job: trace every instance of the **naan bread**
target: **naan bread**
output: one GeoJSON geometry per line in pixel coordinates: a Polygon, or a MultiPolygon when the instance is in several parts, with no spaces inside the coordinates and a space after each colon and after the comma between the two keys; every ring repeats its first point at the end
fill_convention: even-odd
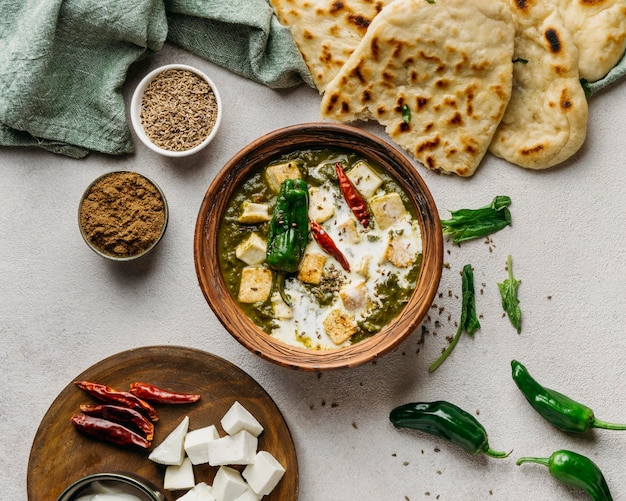
{"type": "Polygon", "coordinates": [[[394,0],[375,17],[363,39],[337,75],[328,85],[321,104],[321,117],[343,122],[361,119],[375,119],[384,126],[391,139],[430,169],[466,176],[472,175],[483,157],[508,104],[511,92],[514,31],[508,0],[437,0],[433,3],[423,0],[394,0]],[[403,109],[410,111],[409,119],[403,109]]]}
{"type": "Polygon", "coordinates": [[[374,17],[393,0],[269,0],[281,24],[288,26],[320,93],[324,91],[327,83],[337,74],[361,40],[374,17]]]}
{"type": "Polygon", "coordinates": [[[587,101],[578,75],[578,53],[571,34],[564,26],[559,11],[551,0],[510,0],[513,17],[516,28],[512,96],[503,118],[490,145],[490,152],[522,167],[536,169],[548,168],[564,161],[578,151],[585,140],[588,114],[587,101]]]}
{"type": "Polygon", "coordinates": [[[617,64],[624,55],[626,48],[626,0],[554,0],[557,5],[563,18],[565,25],[571,32],[579,52],[579,68],[580,76],[591,82],[601,79],[617,64]]]}

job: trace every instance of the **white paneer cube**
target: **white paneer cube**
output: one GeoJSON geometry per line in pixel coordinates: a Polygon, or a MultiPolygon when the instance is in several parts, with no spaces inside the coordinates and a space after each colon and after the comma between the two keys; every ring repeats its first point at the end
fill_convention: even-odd
{"type": "Polygon", "coordinates": [[[372,255],[365,255],[360,261],[356,270],[357,273],[366,279],[367,279],[371,276],[370,270],[370,266],[372,262],[372,255]]]}
{"type": "Polygon", "coordinates": [[[383,183],[383,181],[365,161],[360,161],[346,174],[354,186],[365,199],[368,199],[372,197],[383,183]]]}
{"type": "Polygon", "coordinates": [[[213,495],[213,490],[211,486],[203,482],[200,482],[177,500],[180,501],[217,501],[213,495]]]}
{"type": "Polygon", "coordinates": [[[164,488],[167,490],[185,490],[193,488],[195,485],[195,480],[193,466],[190,459],[187,456],[183,461],[181,465],[171,465],[167,466],[164,476],[164,488]]]}
{"type": "Polygon", "coordinates": [[[232,435],[228,435],[219,439],[209,442],[209,463],[212,466],[231,465],[244,465],[249,464],[254,461],[255,456],[258,443],[258,439],[247,431],[243,430],[232,435]]]}
{"type": "Polygon", "coordinates": [[[245,430],[255,437],[257,437],[262,433],[263,429],[262,425],[257,420],[240,402],[235,401],[228,411],[226,413],[221,420],[221,424],[224,431],[230,435],[234,435],[239,432],[245,430]]]}
{"type": "Polygon", "coordinates": [[[269,221],[271,217],[269,213],[269,205],[265,204],[256,203],[248,201],[244,201],[242,205],[242,211],[237,220],[239,223],[246,224],[256,224],[269,221]]]}
{"type": "Polygon", "coordinates": [[[245,492],[248,487],[245,481],[239,472],[233,468],[226,466],[221,466],[216,473],[213,483],[213,495],[217,501],[234,501],[238,497],[245,492]]]}
{"type": "Polygon", "coordinates": [[[188,430],[189,422],[189,417],[186,415],[176,428],[151,452],[148,458],[157,463],[167,465],[181,465],[185,456],[184,445],[184,441],[188,430]]]}
{"type": "Polygon", "coordinates": [[[248,486],[246,490],[239,496],[234,500],[236,501],[259,501],[263,497],[262,496],[256,493],[248,486]]]}
{"type": "Polygon", "coordinates": [[[333,195],[324,189],[320,188],[311,188],[309,191],[309,208],[308,212],[309,218],[321,224],[329,219],[333,216],[335,204],[333,195]]]}
{"type": "Polygon", "coordinates": [[[415,261],[419,251],[416,240],[413,238],[401,235],[392,235],[389,239],[387,247],[385,251],[385,259],[398,268],[406,268],[412,265],[415,261]]]}
{"type": "Polygon", "coordinates": [[[252,232],[248,238],[243,241],[236,247],[235,252],[236,257],[250,266],[260,264],[264,262],[266,258],[267,248],[267,244],[265,240],[256,233],[252,232]]]}
{"type": "Polygon", "coordinates": [[[357,332],[358,326],[355,320],[354,316],[343,310],[339,309],[333,309],[322,322],[326,333],[334,344],[339,345],[346,341],[357,332]]]}
{"type": "Polygon", "coordinates": [[[386,229],[405,219],[408,213],[400,196],[398,193],[393,192],[371,199],[369,202],[370,208],[377,224],[380,229],[386,229]]]}
{"type": "Polygon", "coordinates": [[[278,319],[289,319],[293,318],[293,308],[285,303],[279,294],[275,294],[272,298],[272,303],[274,315],[278,319]]]}
{"type": "Polygon", "coordinates": [[[364,308],[368,303],[368,290],[364,280],[356,283],[351,284],[339,290],[339,294],[346,310],[352,311],[364,308]]]}
{"type": "Polygon", "coordinates": [[[260,495],[269,495],[273,490],[282,478],[286,470],[272,454],[266,451],[259,451],[257,454],[253,463],[245,467],[242,475],[254,492],[260,495]]]}
{"type": "Polygon", "coordinates": [[[220,438],[217,428],[213,425],[211,425],[206,427],[195,430],[189,431],[185,437],[184,448],[187,455],[190,459],[193,465],[196,465],[208,463],[209,458],[208,453],[208,443],[213,440],[220,438]]]}
{"type": "Polygon", "coordinates": [[[267,167],[265,173],[266,179],[270,187],[274,192],[278,192],[283,181],[287,179],[294,179],[302,177],[298,166],[296,162],[286,162],[286,163],[274,165],[267,167]]]}
{"type": "Polygon", "coordinates": [[[266,301],[270,294],[272,288],[273,278],[271,270],[261,266],[244,267],[241,276],[240,286],[238,294],[239,301],[243,303],[253,303],[266,301]]]}
{"type": "Polygon", "coordinates": [[[354,219],[349,218],[342,223],[337,227],[341,243],[344,242],[351,244],[358,244],[361,240],[360,236],[357,229],[356,222],[354,219]]]}
{"type": "Polygon", "coordinates": [[[311,252],[305,254],[300,265],[300,268],[297,277],[300,281],[311,284],[319,284],[322,278],[325,264],[327,259],[325,255],[317,252],[311,252]]]}

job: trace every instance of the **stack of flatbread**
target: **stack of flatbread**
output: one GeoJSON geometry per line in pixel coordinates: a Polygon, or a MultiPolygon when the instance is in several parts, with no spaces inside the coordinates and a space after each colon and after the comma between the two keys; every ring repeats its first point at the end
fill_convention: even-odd
{"type": "Polygon", "coordinates": [[[543,169],[562,163],[578,151],[585,139],[587,124],[587,101],[580,80],[594,81],[603,77],[620,59],[626,49],[626,0],[383,0],[270,0],[280,21],[289,27],[322,96],[320,111],[322,118],[336,121],[375,120],[384,126],[391,139],[429,169],[466,176],[473,174],[488,150],[514,164],[531,169],[543,169]]]}

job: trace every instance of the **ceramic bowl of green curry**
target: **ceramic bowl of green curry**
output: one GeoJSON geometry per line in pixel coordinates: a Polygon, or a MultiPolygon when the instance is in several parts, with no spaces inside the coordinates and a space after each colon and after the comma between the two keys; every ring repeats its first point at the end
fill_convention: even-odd
{"type": "Polygon", "coordinates": [[[315,371],[351,367],[368,362],[395,348],[418,327],[430,308],[439,286],[443,259],[443,239],[437,208],[428,188],[411,162],[389,144],[370,133],[342,124],[310,123],[278,129],[252,142],[231,158],[208,187],[201,205],[195,227],[194,256],[197,279],[207,302],[228,332],[250,351],[263,358],[286,367],[315,371]]]}

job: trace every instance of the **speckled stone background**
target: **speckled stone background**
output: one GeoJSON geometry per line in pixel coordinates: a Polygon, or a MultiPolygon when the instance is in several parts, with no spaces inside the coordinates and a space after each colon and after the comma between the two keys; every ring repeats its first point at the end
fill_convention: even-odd
{"type": "MultiPolygon", "coordinates": [[[[513,224],[487,241],[477,240],[456,247],[447,241],[440,292],[429,319],[395,351],[372,363],[353,369],[321,374],[294,372],[257,358],[228,335],[205,302],[195,276],[192,245],[195,220],[202,197],[215,174],[234,153],[258,136],[283,126],[318,120],[319,94],[307,86],[278,92],[244,79],[169,45],[146,63],[134,68],[125,88],[127,104],[136,82],[150,69],[169,62],[190,63],[207,72],[220,89],[224,107],[222,127],[216,140],[204,152],[185,160],[170,160],[157,156],[135,140],[136,154],[120,158],[94,154],[77,161],[35,149],[0,149],[0,461],[0,491],[4,500],[26,501],[26,477],[30,447],[42,417],[59,392],[81,372],[103,358],[137,346],[177,344],[204,350],[232,361],[256,379],[276,401],[291,428],[300,462],[300,501],[354,501],[477,500],[520,501],[588,499],[583,493],[561,486],[540,465],[515,466],[516,458],[525,455],[545,456],[564,447],[590,456],[602,469],[616,499],[626,498],[626,433],[598,430],[583,437],[566,435],[553,429],[528,406],[510,377],[510,359],[519,359],[541,382],[591,406],[601,419],[626,422],[625,324],[626,238],[626,81],[622,81],[590,99],[588,140],[573,158],[561,166],[541,173],[521,169],[488,155],[472,179],[438,175],[416,165],[432,192],[443,219],[452,209],[481,207],[498,195],[510,195],[513,224]],[[169,229],[156,252],[138,262],[124,265],[107,262],[93,253],[82,240],[77,223],[78,202],[85,187],[100,174],[116,169],[134,169],[154,179],[166,193],[170,209],[169,229]],[[446,399],[476,414],[488,431],[493,448],[513,451],[509,458],[500,460],[472,456],[429,436],[394,429],[387,418],[392,407],[409,401],[446,399]],[[453,333],[460,313],[460,271],[467,262],[473,265],[481,327],[472,339],[465,334],[449,359],[432,375],[426,371],[453,333]],[[524,328],[519,336],[502,313],[497,283],[506,279],[505,262],[510,253],[519,288],[524,328]]],[[[362,122],[359,126],[386,138],[380,127],[362,122]]]]}

